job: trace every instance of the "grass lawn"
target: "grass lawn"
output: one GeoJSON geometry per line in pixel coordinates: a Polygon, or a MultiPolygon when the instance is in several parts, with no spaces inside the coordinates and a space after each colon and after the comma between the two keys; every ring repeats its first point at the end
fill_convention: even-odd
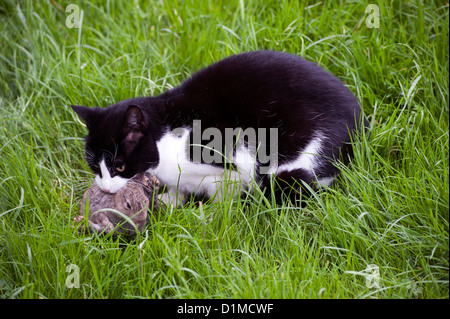
{"type": "Polygon", "coordinates": [[[449,298],[449,7],[446,1],[378,1],[379,19],[365,12],[368,3],[357,1],[190,1],[73,1],[79,8],[80,27],[72,27],[76,11],[65,12],[69,1],[5,1],[0,5],[0,296],[6,298],[449,298]],[[87,131],[69,105],[106,106],[127,98],[158,94],[179,84],[195,71],[232,54],[258,49],[270,49],[295,53],[317,63],[343,80],[359,100],[370,123],[370,133],[355,140],[355,155],[332,188],[311,197],[304,209],[287,206],[277,206],[257,193],[246,200],[227,198],[220,203],[197,206],[192,202],[181,208],[170,208],[154,213],[144,232],[129,242],[116,241],[108,237],[78,236],[73,219],[79,213],[79,200],[93,178],[84,159],[83,138],[87,131]],[[75,282],[70,264],[79,269],[79,288],[71,287],[75,282]]]}

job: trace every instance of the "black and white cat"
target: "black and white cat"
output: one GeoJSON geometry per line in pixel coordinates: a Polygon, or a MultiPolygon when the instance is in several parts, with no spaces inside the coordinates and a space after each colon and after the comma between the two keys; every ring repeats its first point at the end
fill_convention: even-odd
{"type": "Polygon", "coordinates": [[[106,192],[116,193],[128,180],[138,173],[148,171],[154,173],[169,190],[168,196],[182,201],[184,196],[193,194],[220,199],[224,191],[229,192],[227,180],[249,188],[256,184],[265,190],[274,189],[278,200],[284,195],[293,199],[305,183],[316,189],[319,184],[330,185],[339,172],[334,163],[337,158],[345,159],[351,152],[351,135],[359,129],[361,109],[354,95],[338,79],[315,64],[291,54],[271,51],[255,51],[229,57],[196,73],[179,86],[156,97],[141,97],[125,100],[105,108],[95,107],[71,106],[85,122],[89,131],[86,140],[86,160],[96,175],[96,184],[106,192]]]}

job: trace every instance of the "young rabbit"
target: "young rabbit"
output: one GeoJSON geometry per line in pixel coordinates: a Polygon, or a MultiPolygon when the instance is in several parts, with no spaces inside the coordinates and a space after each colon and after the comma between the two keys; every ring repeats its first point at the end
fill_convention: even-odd
{"type": "Polygon", "coordinates": [[[91,187],[86,191],[81,202],[80,212],[80,216],[75,218],[75,222],[81,222],[88,213],[88,222],[87,227],[85,222],[79,228],[79,233],[109,233],[113,231],[130,235],[136,235],[136,228],[125,219],[120,213],[128,217],[137,227],[137,231],[142,231],[146,223],[149,209],[156,210],[159,206],[156,195],[158,190],[159,182],[154,175],[144,172],[137,175],[128,181],[125,187],[113,194],[104,192],[98,187],[96,183],[92,183],[91,187]],[[89,207],[86,209],[87,202],[89,207]]]}

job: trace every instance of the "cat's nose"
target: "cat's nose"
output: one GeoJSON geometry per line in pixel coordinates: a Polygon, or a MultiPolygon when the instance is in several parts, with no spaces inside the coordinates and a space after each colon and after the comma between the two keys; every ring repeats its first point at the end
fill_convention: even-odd
{"type": "Polygon", "coordinates": [[[104,192],[109,193],[112,191],[109,189],[103,189],[104,192]]]}

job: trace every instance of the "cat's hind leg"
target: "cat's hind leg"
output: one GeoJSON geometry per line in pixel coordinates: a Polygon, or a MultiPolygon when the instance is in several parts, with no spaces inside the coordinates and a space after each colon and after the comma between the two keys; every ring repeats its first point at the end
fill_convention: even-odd
{"type": "Polygon", "coordinates": [[[302,206],[303,199],[310,196],[310,189],[314,190],[318,190],[316,178],[311,171],[302,168],[298,168],[288,171],[283,171],[279,173],[264,176],[261,186],[263,192],[267,198],[274,198],[277,204],[280,204],[286,201],[290,201],[293,204],[302,206]],[[310,188],[306,187],[305,184],[309,186],[310,188]]]}

